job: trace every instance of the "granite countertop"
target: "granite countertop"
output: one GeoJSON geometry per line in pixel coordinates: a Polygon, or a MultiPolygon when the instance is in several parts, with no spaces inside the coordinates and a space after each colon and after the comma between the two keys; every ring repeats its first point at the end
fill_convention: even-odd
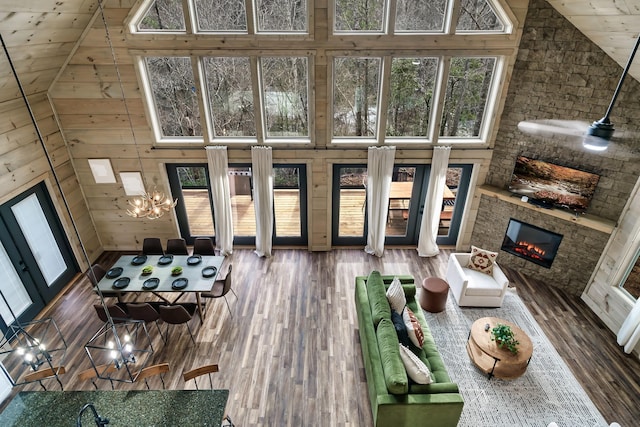
{"type": "MultiPolygon", "coordinates": [[[[92,403],[100,416],[109,418],[109,426],[138,426],[142,427],[161,426],[221,426],[229,393],[229,390],[152,390],[150,391],[43,391],[19,392],[0,415],[0,426],[41,427],[59,426],[63,427],[75,426],[79,412],[86,403],[92,403]]],[[[95,426],[92,410],[88,409],[83,413],[82,422],[83,426],[95,426]]]]}

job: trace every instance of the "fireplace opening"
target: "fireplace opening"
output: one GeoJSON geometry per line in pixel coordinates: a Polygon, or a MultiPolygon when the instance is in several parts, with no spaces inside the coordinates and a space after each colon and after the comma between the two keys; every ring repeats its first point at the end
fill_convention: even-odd
{"type": "Polygon", "coordinates": [[[547,268],[550,268],[554,260],[563,237],[561,234],[555,233],[530,224],[519,221],[511,218],[507,227],[501,249],[507,252],[524,259],[547,268]]]}

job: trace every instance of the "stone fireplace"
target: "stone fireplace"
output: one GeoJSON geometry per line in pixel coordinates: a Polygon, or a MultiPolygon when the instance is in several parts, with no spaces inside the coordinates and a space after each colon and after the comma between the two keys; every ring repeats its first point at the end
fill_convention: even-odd
{"type": "Polygon", "coordinates": [[[475,224],[471,239],[472,244],[488,250],[499,252],[497,263],[534,278],[546,281],[550,284],[575,295],[582,293],[607,243],[613,228],[613,222],[608,222],[587,216],[576,217],[569,212],[535,207],[504,191],[485,186],[480,189],[480,202],[475,224]],[[545,230],[562,238],[558,245],[556,253],[550,266],[543,266],[524,258],[519,254],[514,254],[501,249],[504,243],[505,233],[513,219],[532,227],[545,230]]]}

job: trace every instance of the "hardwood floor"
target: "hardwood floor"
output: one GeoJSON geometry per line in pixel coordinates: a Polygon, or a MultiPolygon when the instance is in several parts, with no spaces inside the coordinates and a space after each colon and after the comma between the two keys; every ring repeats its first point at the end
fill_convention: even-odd
{"type": "MultiPolygon", "coordinates": [[[[270,259],[259,258],[249,249],[236,249],[226,262],[233,262],[233,287],[239,298],[227,294],[233,317],[222,300],[209,300],[204,325],[196,318],[190,322],[197,344],[193,344],[187,332],[173,326],[166,346],[161,343],[155,327],[150,328],[156,350],[152,363],[168,362],[171,370],[165,379],[168,389],[194,388],[191,381],[186,387],[180,374],[197,366],[218,363],[221,371],[213,376],[214,387],[231,389],[227,410],[237,426],[366,426],[372,423],[357,332],[357,322],[353,301],[354,276],[368,274],[374,268],[386,274],[412,274],[419,281],[428,276],[444,277],[449,251],[444,249],[437,257],[426,259],[418,257],[415,249],[387,249],[383,258],[372,257],[357,249],[313,253],[303,250],[276,250],[270,259]]],[[[640,392],[640,361],[634,356],[625,355],[615,343],[615,338],[579,298],[568,296],[545,284],[505,269],[522,298],[608,422],[618,421],[623,427],[636,425],[640,392]]],[[[61,378],[66,390],[89,390],[93,387],[90,381],[78,382],[77,373],[91,367],[83,346],[101,324],[91,306],[97,300],[86,279],[80,278],[43,314],[55,318],[68,342],[67,373],[61,378]]],[[[119,252],[103,253],[98,261],[108,267],[119,257],[119,252]]],[[[117,389],[144,389],[144,384],[116,384],[117,389]]],[[[18,387],[13,391],[41,389],[36,383],[18,387]]],[[[56,382],[50,379],[46,385],[53,390],[58,389],[56,382]]],[[[160,381],[150,380],[151,387],[160,388],[160,381]]],[[[106,381],[100,388],[110,389],[106,381]]]]}

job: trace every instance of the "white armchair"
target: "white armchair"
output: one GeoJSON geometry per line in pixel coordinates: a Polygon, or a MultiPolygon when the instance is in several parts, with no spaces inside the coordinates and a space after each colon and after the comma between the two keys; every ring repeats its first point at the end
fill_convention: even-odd
{"type": "Polygon", "coordinates": [[[489,275],[485,273],[467,268],[470,257],[470,253],[451,253],[448,263],[446,278],[452,292],[459,306],[496,307],[501,307],[509,282],[509,281],[497,264],[493,263],[493,274],[489,275]]]}

